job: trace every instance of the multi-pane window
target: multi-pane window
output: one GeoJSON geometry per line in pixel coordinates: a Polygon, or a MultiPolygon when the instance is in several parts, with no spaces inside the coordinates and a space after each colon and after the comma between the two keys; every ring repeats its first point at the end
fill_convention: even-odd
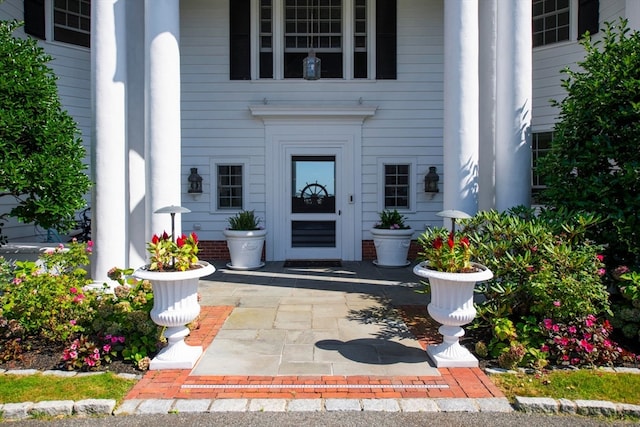
{"type": "Polygon", "coordinates": [[[409,194],[410,194],[410,164],[385,164],[384,167],[384,205],[385,209],[408,209],[410,206],[409,194]]]}
{"type": "Polygon", "coordinates": [[[570,0],[533,0],[532,4],[533,30],[533,47],[541,46],[562,41],[570,40],[570,0]]]}
{"type": "Polygon", "coordinates": [[[397,0],[259,0],[258,15],[255,20],[257,26],[252,26],[250,0],[232,0],[230,4],[230,80],[303,78],[303,61],[312,49],[321,61],[321,78],[365,79],[369,78],[384,79],[397,79],[397,0]],[[254,59],[251,54],[252,40],[257,42],[258,52],[254,59]]]}
{"type": "Polygon", "coordinates": [[[242,209],[243,205],[243,176],[242,165],[236,165],[217,165],[217,191],[218,209],[242,209]]]}
{"type": "Polygon", "coordinates": [[[90,46],[90,36],[91,4],[90,0],[54,0],[53,17],[54,40],[78,45],[88,47],[90,46]]]}
{"type": "Polygon", "coordinates": [[[538,172],[538,160],[548,154],[551,148],[551,142],[553,138],[553,132],[532,133],[532,161],[531,176],[533,200],[537,202],[537,196],[545,186],[543,179],[538,172]]]}
{"type": "Polygon", "coordinates": [[[284,23],[284,78],[302,78],[302,62],[312,48],[318,57],[322,60],[322,76],[330,78],[341,78],[343,73],[342,32],[342,0],[285,0],[284,9],[285,18],[284,23]]]}

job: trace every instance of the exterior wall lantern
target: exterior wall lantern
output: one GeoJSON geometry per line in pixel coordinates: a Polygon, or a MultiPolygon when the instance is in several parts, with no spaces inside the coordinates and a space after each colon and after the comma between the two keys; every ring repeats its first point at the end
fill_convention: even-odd
{"type": "Polygon", "coordinates": [[[428,193],[438,193],[439,191],[438,184],[439,180],[439,176],[436,171],[436,167],[434,166],[429,167],[429,171],[426,175],[424,181],[424,191],[428,193]]]}
{"type": "Polygon", "coordinates": [[[203,179],[198,173],[197,168],[190,168],[190,174],[188,178],[189,186],[188,193],[192,195],[196,200],[202,193],[202,183],[203,179]]]}

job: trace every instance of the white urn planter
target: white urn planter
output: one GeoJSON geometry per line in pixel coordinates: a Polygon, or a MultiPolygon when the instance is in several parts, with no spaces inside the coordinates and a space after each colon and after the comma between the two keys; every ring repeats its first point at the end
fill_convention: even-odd
{"type": "Polygon", "coordinates": [[[407,258],[413,233],[413,229],[382,229],[372,228],[370,231],[372,235],[376,252],[376,259],[373,263],[380,267],[403,267],[410,264],[407,258]]]}
{"type": "Polygon", "coordinates": [[[265,265],[261,260],[264,245],[267,232],[266,230],[229,230],[227,229],[223,231],[227,241],[227,246],[229,250],[231,261],[227,266],[230,268],[240,270],[247,270],[256,269],[265,265]]]}
{"type": "Polygon", "coordinates": [[[175,369],[192,369],[203,351],[201,346],[188,346],[183,339],[189,334],[189,329],[186,325],[196,319],[200,312],[197,292],[199,278],[215,273],[215,267],[207,262],[198,261],[199,268],[183,271],[173,271],[167,272],[151,271],[141,268],[134,272],[134,277],[151,281],[154,297],[154,305],[151,311],[150,316],[155,323],[166,328],[164,334],[168,344],[152,359],[149,370],[175,369]]]}
{"type": "Polygon", "coordinates": [[[443,343],[427,347],[427,353],[437,367],[479,367],[478,360],[465,348],[460,345],[459,340],[465,333],[461,326],[469,323],[474,319],[476,312],[473,301],[475,283],[493,278],[493,273],[486,267],[480,264],[472,263],[478,270],[477,272],[465,273],[454,273],[442,272],[429,269],[427,261],[414,266],[414,273],[418,276],[429,279],[431,300],[427,307],[430,316],[440,324],[439,331],[443,338],[443,343]]]}

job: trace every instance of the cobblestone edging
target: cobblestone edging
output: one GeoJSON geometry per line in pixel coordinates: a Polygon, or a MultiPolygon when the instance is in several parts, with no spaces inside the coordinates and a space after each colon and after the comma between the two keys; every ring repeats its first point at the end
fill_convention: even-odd
{"type": "MultiPolygon", "coordinates": [[[[135,415],[142,414],[244,412],[258,411],[263,412],[368,411],[397,412],[501,412],[505,413],[520,411],[529,413],[566,414],[574,414],[590,416],[633,416],[640,417],[640,405],[623,404],[604,401],[517,397],[515,404],[511,405],[506,398],[417,398],[395,399],[201,399],[134,399],[126,400],[116,408],[116,401],[111,399],[87,399],[73,402],[69,400],[13,403],[0,404],[1,421],[25,419],[36,415],[55,416],[135,415]]],[[[99,373],[81,373],[58,371],[44,371],[43,375],[54,375],[66,377],[101,374],[99,373]]],[[[35,370],[0,371],[2,375],[29,375],[39,372],[35,370]]],[[[140,375],[120,374],[124,379],[139,379],[140,375]]]]}

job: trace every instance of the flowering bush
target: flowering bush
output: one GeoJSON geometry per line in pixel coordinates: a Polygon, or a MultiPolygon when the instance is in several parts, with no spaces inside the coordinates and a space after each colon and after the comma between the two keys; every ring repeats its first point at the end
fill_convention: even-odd
{"type": "Polygon", "coordinates": [[[543,320],[542,327],[548,338],[541,350],[547,354],[548,360],[557,365],[564,366],[595,366],[612,365],[617,362],[629,362],[640,361],[638,356],[624,350],[615,342],[610,339],[612,328],[608,320],[602,321],[591,314],[569,323],[555,323],[550,317],[543,320]]]}
{"type": "Polygon", "coordinates": [[[478,271],[471,265],[471,245],[468,237],[452,231],[450,232],[443,228],[436,228],[428,230],[418,238],[418,242],[421,247],[420,257],[428,262],[429,268],[437,271],[461,273],[478,271]]]}
{"type": "Polygon", "coordinates": [[[404,223],[406,217],[400,214],[396,209],[392,210],[385,210],[379,213],[380,221],[375,224],[373,228],[380,229],[410,229],[410,227],[404,223]]]}
{"type": "Polygon", "coordinates": [[[96,344],[88,338],[83,335],[74,340],[70,345],[63,350],[62,361],[62,366],[69,370],[94,370],[100,366],[103,362],[110,363],[113,356],[117,356],[116,344],[124,341],[124,337],[115,337],[107,336],[103,338],[103,345],[96,344]]]}
{"type": "Polygon", "coordinates": [[[148,269],[152,271],[184,271],[192,268],[198,261],[198,238],[196,234],[192,232],[188,237],[184,234],[175,240],[165,232],[161,235],[154,234],[151,241],[147,243],[147,249],[150,254],[150,264],[148,269]]]}

